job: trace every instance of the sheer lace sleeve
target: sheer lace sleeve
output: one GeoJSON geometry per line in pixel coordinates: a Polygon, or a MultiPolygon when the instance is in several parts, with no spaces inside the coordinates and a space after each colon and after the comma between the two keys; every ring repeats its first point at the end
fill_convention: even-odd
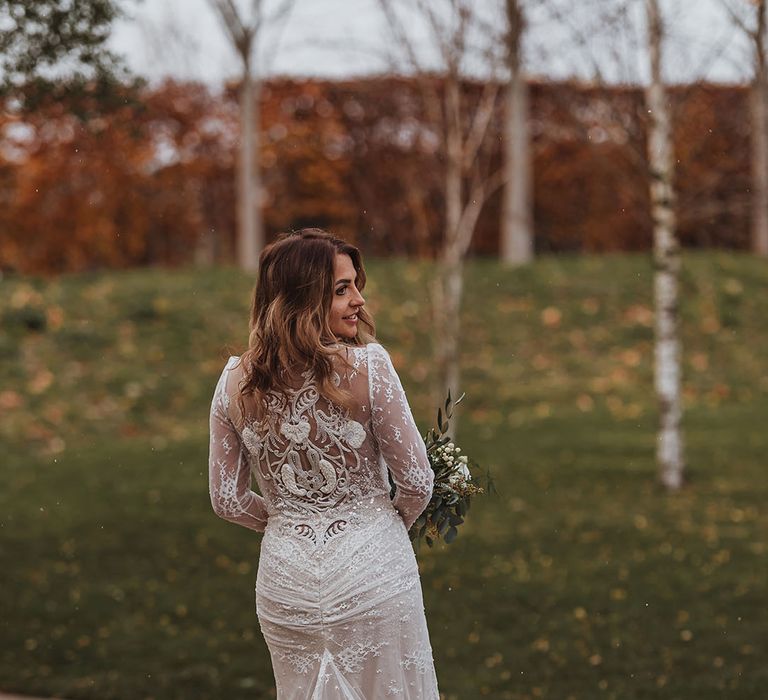
{"type": "Polygon", "coordinates": [[[397,487],[393,504],[409,529],[428,504],[432,493],[434,474],[429,463],[425,445],[416,425],[401,383],[387,352],[378,342],[367,345],[368,354],[369,393],[373,431],[384,459],[397,487]]]}
{"type": "Polygon", "coordinates": [[[257,531],[264,531],[268,516],[263,498],[250,489],[250,468],[245,450],[228,414],[229,398],[227,391],[227,378],[231,367],[236,358],[232,357],[227,363],[218,381],[212,401],[210,413],[209,474],[209,490],[211,502],[214,511],[219,517],[257,531]]]}

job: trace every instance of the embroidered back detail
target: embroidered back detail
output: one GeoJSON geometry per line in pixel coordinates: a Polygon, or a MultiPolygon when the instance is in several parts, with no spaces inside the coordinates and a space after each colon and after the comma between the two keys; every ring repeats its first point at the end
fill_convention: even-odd
{"type": "Polygon", "coordinates": [[[310,370],[304,373],[299,387],[292,388],[285,394],[270,390],[264,398],[265,411],[261,420],[237,413],[235,421],[226,409],[234,409],[243,367],[231,356],[218,384],[212,405],[212,446],[210,464],[212,502],[230,517],[240,517],[241,511],[261,507],[258,523],[263,524],[279,515],[312,527],[318,547],[326,540],[326,526],[335,519],[346,519],[350,525],[338,535],[328,532],[328,539],[346,540],[356,521],[350,515],[357,508],[360,513],[380,497],[369,517],[385,509],[396,510],[409,528],[431,496],[432,473],[423,443],[390,356],[380,344],[345,348],[347,357],[333,356],[333,382],[352,396],[348,407],[336,404],[321,394],[310,370]],[[390,500],[389,472],[396,487],[395,498],[390,500]],[[254,476],[260,495],[250,489],[254,476]],[[226,468],[216,470],[222,459],[226,468]]]}
{"type": "MultiPolygon", "coordinates": [[[[304,383],[300,389],[291,391],[287,397],[271,390],[267,396],[268,414],[263,421],[253,422],[242,430],[243,442],[253,459],[256,475],[275,491],[275,506],[281,509],[287,506],[300,510],[318,513],[337,506],[350,498],[358,489],[352,489],[350,474],[359,471],[362,461],[358,450],[364,443],[367,435],[363,424],[349,418],[349,411],[329,401],[320,395],[309,373],[303,373],[304,383]]],[[[334,383],[340,384],[339,375],[335,373],[334,383]]],[[[309,537],[309,531],[301,532],[309,537]]],[[[313,530],[311,539],[316,540],[313,530]]]]}
{"type": "Polygon", "coordinates": [[[336,535],[343,531],[347,525],[347,520],[339,519],[330,524],[326,529],[324,535],[323,541],[325,542],[336,535]]]}
{"type": "MultiPolygon", "coordinates": [[[[329,525],[325,529],[322,540],[323,545],[329,540],[342,532],[346,527],[349,521],[341,519],[334,521],[329,525]]],[[[318,544],[317,533],[313,527],[307,523],[303,523],[294,524],[294,530],[300,535],[310,540],[315,544],[318,544]]]]}

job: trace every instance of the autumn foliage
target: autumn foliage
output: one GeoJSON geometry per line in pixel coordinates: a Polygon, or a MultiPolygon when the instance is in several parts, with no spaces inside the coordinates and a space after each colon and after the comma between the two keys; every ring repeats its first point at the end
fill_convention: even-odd
{"type": "MultiPolygon", "coordinates": [[[[168,82],[83,120],[60,104],[43,105],[23,117],[6,109],[0,116],[0,269],[42,273],[140,265],[231,262],[234,255],[235,213],[234,170],[238,137],[237,101],[234,86],[219,94],[199,84],[168,82]]],[[[417,85],[405,78],[382,77],[344,81],[271,80],[262,90],[260,161],[265,189],[264,214],[267,234],[308,225],[325,226],[361,244],[368,254],[433,256],[440,242],[443,217],[440,132],[424,113],[417,85]]],[[[646,175],[644,106],[639,88],[608,88],[570,83],[532,83],[531,100],[536,248],[541,251],[608,251],[649,249],[651,236],[646,175]]],[[[680,237],[685,246],[747,248],[749,227],[749,130],[746,87],[697,84],[673,89],[680,237]]],[[[500,199],[498,195],[484,209],[472,247],[473,254],[496,255],[500,199]]],[[[501,110],[491,125],[501,161],[501,110]]],[[[465,85],[469,100],[480,86],[465,85]]]]}

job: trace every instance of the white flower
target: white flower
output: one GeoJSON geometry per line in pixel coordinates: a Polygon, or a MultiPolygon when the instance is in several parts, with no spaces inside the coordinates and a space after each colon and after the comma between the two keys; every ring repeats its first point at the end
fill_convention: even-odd
{"type": "Polygon", "coordinates": [[[468,462],[468,457],[464,455],[458,458],[458,461],[466,465],[468,462]]]}
{"type": "Polygon", "coordinates": [[[454,470],[448,477],[448,481],[451,485],[456,486],[465,484],[471,480],[471,474],[466,464],[459,463],[454,470]]]}
{"type": "Polygon", "coordinates": [[[303,443],[308,438],[310,431],[310,426],[309,422],[305,420],[301,420],[298,424],[287,423],[283,423],[281,427],[281,431],[284,436],[295,443],[303,443]]]}
{"type": "Polygon", "coordinates": [[[344,427],[343,439],[353,448],[357,448],[361,447],[366,438],[364,427],[358,422],[353,420],[349,420],[344,427]]]}

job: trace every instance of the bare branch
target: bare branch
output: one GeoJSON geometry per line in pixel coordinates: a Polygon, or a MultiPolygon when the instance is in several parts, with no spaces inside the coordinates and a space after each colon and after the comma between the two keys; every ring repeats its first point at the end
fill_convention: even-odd
{"type": "Polygon", "coordinates": [[[383,13],[396,44],[405,51],[411,69],[416,73],[424,72],[416,54],[413,44],[397,14],[392,0],[378,0],[378,4],[383,13]]]}
{"type": "Polygon", "coordinates": [[[500,86],[498,82],[494,81],[485,83],[479,104],[473,116],[471,127],[463,149],[463,167],[467,170],[476,157],[478,152],[486,137],[496,104],[500,86]]]}
{"type": "MultiPolygon", "coordinates": [[[[290,18],[291,13],[296,4],[296,0],[286,0],[265,20],[265,24],[276,28],[274,41],[266,52],[268,58],[265,62],[264,73],[268,73],[271,65],[269,58],[275,59],[278,53],[278,48],[282,39],[284,32],[290,18]]],[[[258,38],[259,29],[257,27],[255,36],[258,38]]],[[[254,0],[255,3],[261,0],[254,0]]]]}
{"type": "Polygon", "coordinates": [[[246,63],[250,60],[250,54],[252,34],[252,30],[244,24],[234,4],[233,0],[209,0],[212,7],[219,17],[225,30],[229,35],[235,48],[246,63]]]}
{"type": "Polygon", "coordinates": [[[435,85],[435,80],[429,78],[428,74],[419,61],[413,44],[395,10],[393,0],[377,0],[383,13],[397,45],[405,51],[411,70],[422,77],[417,82],[429,120],[438,127],[441,123],[441,101],[435,85]]]}
{"type": "Polygon", "coordinates": [[[500,168],[488,177],[482,179],[470,190],[468,204],[463,210],[459,225],[460,237],[459,242],[462,256],[466,255],[479,217],[485,204],[507,181],[506,168],[500,168]]]}
{"type": "Polygon", "coordinates": [[[738,15],[738,14],[727,0],[720,0],[719,4],[729,15],[732,22],[743,32],[754,39],[756,34],[756,29],[750,28],[746,23],[743,18],[738,15]]]}
{"type": "Polygon", "coordinates": [[[586,50],[587,59],[591,65],[593,73],[593,79],[600,83],[604,82],[602,72],[598,61],[591,49],[594,43],[592,36],[585,33],[576,23],[573,19],[571,11],[563,12],[554,2],[550,2],[547,6],[549,10],[550,17],[560,25],[568,28],[571,36],[578,47],[586,50]]]}
{"type": "Polygon", "coordinates": [[[449,30],[441,24],[440,19],[434,11],[434,3],[429,0],[415,0],[415,4],[422,16],[426,18],[428,24],[432,32],[433,39],[441,54],[447,70],[451,71],[454,54],[451,44],[453,38],[449,30]]]}

